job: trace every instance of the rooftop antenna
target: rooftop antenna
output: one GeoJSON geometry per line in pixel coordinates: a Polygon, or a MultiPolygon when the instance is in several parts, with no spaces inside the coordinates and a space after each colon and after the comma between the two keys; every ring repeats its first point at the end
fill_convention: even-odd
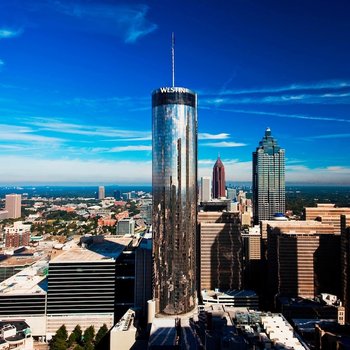
{"type": "Polygon", "coordinates": [[[174,32],[172,32],[172,51],[171,49],[172,57],[172,87],[176,86],[175,85],[175,39],[174,32]]]}

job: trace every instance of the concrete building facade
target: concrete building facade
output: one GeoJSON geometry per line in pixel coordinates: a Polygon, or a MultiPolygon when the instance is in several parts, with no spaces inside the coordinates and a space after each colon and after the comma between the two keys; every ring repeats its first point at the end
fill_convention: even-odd
{"type": "Polygon", "coordinates": [[[9,218],[15,219],[21,217],[21,195],[19,194],[8,194],[7,196],[6,194],[5,205],[5,211],[7,211],[6,217],[9,218]]]}
{"type": "Polygon", "coordinates": [[[271,296],[278,294],[284,296],[308,298],[312,298],[321,293],[328,293],[339,295],[340,273],[340,237],[334,234],[334,226],[310,221],[307,222],[299,221],[293,222],[277,222],[268,224],[267,229],[268,234],[267,245],[268,271],[270,291],[271,296]]]}

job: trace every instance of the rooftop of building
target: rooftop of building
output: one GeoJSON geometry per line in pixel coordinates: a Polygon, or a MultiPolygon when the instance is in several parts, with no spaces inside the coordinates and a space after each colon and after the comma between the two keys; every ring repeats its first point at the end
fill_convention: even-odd
{"type": "Polygon", "coordinates": [[[0,292],[3,296],[10,295],[37,294],[44,294],[45,291],[40,285],[46,278],[48,267],[48,261],[38,261],[38,262],[26,268],[14,275],[0,283],[0,292]]]}
{"type": "Polygon", "coordinates": [[[5,258],[4,259],[0,261],[0,268],[9,267],[20,266],[29,265],[41,259],[41,256],[35,255],[17,255],[13,256],[5,256],[5,258]]]}
{"type": "Polygon", "coordinates": [[[217,290],[202,290],[201,293],[203,298],[211,298],[215,299],[222,298],[228,298],[226,297],[233,298],[245,298],[258,297],[255,291],[251,290],[228,290],[224,292],[221,292],[217,290]]]}
{"type": "Polygon", "coordinates": [[[136,328],[134,327],[135,311],[131,309],[129,309],[115,325],[112,330],[112,332],[122,331],[123,332],[130,331],[136,332],[136,328]]]}
{"type": "MultiPolygon", "coordinates": [[[[1,321],[0,319],[0,344],[3,344],[8,342],[14,344],[19,341],[23,340],[25,338],[30,334],[31,334],[31,330],[28,324],[23,320],[11,320],[1,321]],[[6,335],[3,338],[2,334],[6,335]]],[[[15,348],[18,349],[18,347],[15,348]]]]}
{"type": "Polygon", "coordinates": [[[92,236],[91,239],[84,242],[80,245],[76,244],[73,245],[68,249],[64,251],[59,255],[55,257],[51,260],[52,263],[83,262],[98,262],[103,261],[114,260],[119,257],[122,252],[132,243],[133,239],[132,237],[116,236],[106,236],[101,238],[97,238],[100,236],[92,236]]]}
{"type": "Polygon", "coordinates": [[[271,229],[280,229],[282,233],[287,234],[293,234],[300,233],[305,234],[326,233],[334,233],[335,229],[333,224],[318,222],[320,221],[308,220],[303,221],[268,221],[267,224],[271,229]]]}
{"type": "Polygon", "coordinates": [[[333,212],[346,211],[350,211],[350,207],[336,207],[336,205],[331,203],[317,203],[317,206],[315,207],[304,207],[305,211],[315,211],[320,212],[318,211],[333,212]]]}
{"type": "Polygon", "coordinates": [[[214,168],[224,168],[224,166],[221,160],[220,156],[219,155],[214,165],[214,168]]]}
{"type": "Polygon", "coordinates": [[[215,349],[217,342],[226,341],[230,344],[249,344],[252,346],[260,346],[263,342],[267,348],[276,349],[293,349],[297,350],[308,349],[307,345],[296,336],[292,327],[281,314],[262,312],[250,310],[246,308],[229,307],[217,304],[213,305],[201,305],[191,315],[175,317],[156,317],[153,319],[149,344],[150,349],[162,347],[174,348],[186,342],[187,348],[197,348],[196,346],[206,344],[206,349],[215,349]]]}

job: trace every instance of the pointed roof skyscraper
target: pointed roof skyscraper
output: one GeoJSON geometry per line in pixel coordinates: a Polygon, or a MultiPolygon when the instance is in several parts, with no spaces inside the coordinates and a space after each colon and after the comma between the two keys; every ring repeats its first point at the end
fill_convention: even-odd
{"type": "Polygon", "coordinates": [[[285,210],[285,150],[280,147],[276,139],[272,136],[271,129],[267,128],[264,136],[253,154],[253,211],[255,224],[258,224],[262,220],[271,220],[277,212],[284,214],[285,210]]]}
{"type": "Polygon", "coordinates": [[[220,158],[219,154],[217,160],[215,163],[213,169],[213,177],[212,190],[213,198],[218,198],[225,197],[225,168],[220,158]]]}

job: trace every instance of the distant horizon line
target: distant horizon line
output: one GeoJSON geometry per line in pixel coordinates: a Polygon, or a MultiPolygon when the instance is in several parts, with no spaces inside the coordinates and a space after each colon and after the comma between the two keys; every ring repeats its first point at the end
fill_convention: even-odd
{"type": "MultiPolygon", "coordinates": [[[[124,183],[115,184],[117,183],[95,182],[54,182],[50,183],[42,182],[36,182],[24,183],[20,182],[10,183],[6,183],[0,182],[0,188],[4,188],[9,187],[13,188],[18,187],[31,187],[35,186],[40,187],[96,187],[100,186],[111,187],[134,187],[138,186],[147,187],[152,187],[151,183],[124,183]]],[[[299,182],[286,182],[286,186],[316,186],[345,187],[350,187],[350,183],[321,183],[299,182]]],[[[228,185],[232,186],[239,185],[252,186],[252,182],[248,181],[226,181],[226,186],[228,185]]],[[[200,181],[198,179],[198,184],[200,181]]]]}

